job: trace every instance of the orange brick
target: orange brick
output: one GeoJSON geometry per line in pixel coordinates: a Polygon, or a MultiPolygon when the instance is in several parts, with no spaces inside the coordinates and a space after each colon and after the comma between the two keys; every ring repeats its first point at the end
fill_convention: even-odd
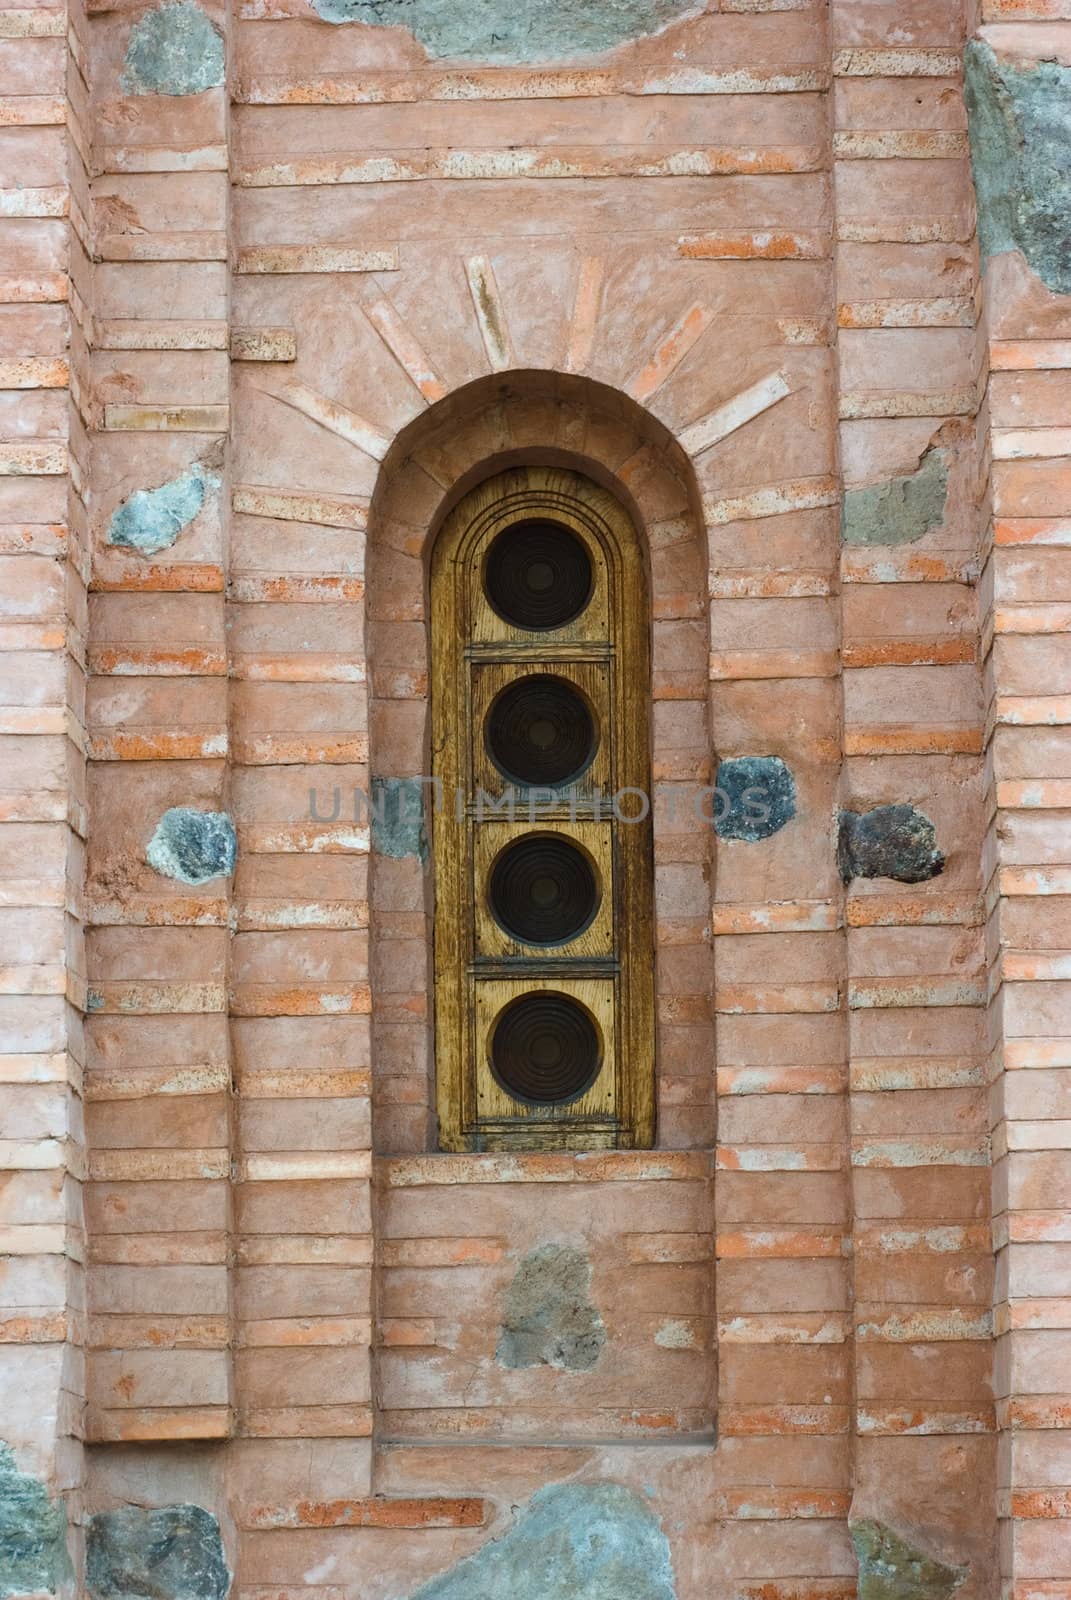
{"type": "Polygon", "coordinates": [[[254,1506],[246,1508],[242,1516],[243,1527],[259,1529],[311,1527],[401,1528],[406,1529],[480,1527],[487,1521],[487,1505],[483,1500],[473,1497],[453,1499],[442,1498],[410,1499],[377,1498],[323,1502],[300,1500],[292,1507],[254,1506]]]}

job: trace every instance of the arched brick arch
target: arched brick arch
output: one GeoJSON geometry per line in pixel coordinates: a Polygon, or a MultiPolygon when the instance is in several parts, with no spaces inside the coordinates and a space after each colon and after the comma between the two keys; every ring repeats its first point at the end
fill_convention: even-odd
{"type": "Polygon", "coordinates": [[[435,870],[412,827],[402,828],[392,792],[429,771],[428,556],[449,510],[475,485],[506,467],[525,464],[561,465],[586,474],[621,499],[635,521],[648,555],[651,602],[656,937],[657,1143],[663,1147],[705,1147],[713,1142],[713,969],[711,943],[712,828],[695,813],[696,795],[713,777],[709,710],[709,613],[704,528],[694,474],[686,455],[662,424],[626,395],[584,378],[530,370],[478,380],[433,406],[399,435],[381,467],[369,523],[366,595],[370,701],[370,768],[384,820],[373,832],[370,893],[374,1119],[377,1148],[400,1152],[434,1148],[431,944],[435,870]]]}

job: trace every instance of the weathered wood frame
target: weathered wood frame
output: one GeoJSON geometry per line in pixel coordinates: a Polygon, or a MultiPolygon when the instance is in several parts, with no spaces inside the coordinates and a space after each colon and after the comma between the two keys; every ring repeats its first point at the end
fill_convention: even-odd
{"type": "MultiPolygon", "coordinates": [[[[510,1148],[553,1149],[649,1147],[653,1143],[655,1106],[653,888],[650,727],[651,686],[649,586],[641,540],[628,512],[608,491],[571,470],[524,466],[498,475],[471,492],[448,517],[435,542],[431,560],[431,663],[432,774],[439,784],[432,832],[435,885],[435,1049],[440,1146],[447,1150],[510,1148]],[[615,956],[608,969],[615,986],[615,1031],[612,1043],[616,1110],[612,1123],[584,1118],[583,1103],[546,1121],[519,1117],[513,1126],[481,1126],[477,1113],[477,1043],[471,962],[481,889],[473,874],[473,825],[468,805],[455,804],[457,794],[473,799],[473,663],[542,663],[606,663],[611,790],[632,789],[648,797],[647,815],[639,822],[611,821],[610,868],[614,901],[615,956]],[[482,558],[492,537],[515,521],[548,516],[578,532],[596,558],[596,602],[573,624],[544,641],[503,626],[490,610],[482,589],[482,558]]],[[[559,971],[563,990],[572,988],[568,974],[552,954],[538,954],[502,978],[503,997],[516,992],[517,980],[529,972],[535,984],[559,971]]],[[[556,812],[540,809],[538,826],[554,825],[556,812]]],[[[578,986],[591,979],[580,967],[574,977],[578,986]]],[[[559,821],[578,814],[563,803],[559,821]]]]}

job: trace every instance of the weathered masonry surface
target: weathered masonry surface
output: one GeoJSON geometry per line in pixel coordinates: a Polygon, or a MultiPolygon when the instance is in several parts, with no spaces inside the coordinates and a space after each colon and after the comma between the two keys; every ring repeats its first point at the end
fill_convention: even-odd
{"type": "Polygon", "coordinates": [[[1070,1600],[1071,1537],[1071,17],[1067,0],[452,0],[15,0],[0,13],[0,1416],[0,1595],[141,1600],[1070,1600]],[[440,1154],[435,1129],[429,718],[428,575],[435,534],[466,494],[510,467],[563,469],[590,478],[625,508],[645,554],[650,611],[656,1147],[440,1154]]]}

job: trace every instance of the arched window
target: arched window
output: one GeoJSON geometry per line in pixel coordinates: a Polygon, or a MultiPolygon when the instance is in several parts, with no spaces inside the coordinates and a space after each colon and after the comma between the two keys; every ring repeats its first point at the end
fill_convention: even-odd
{"type": "Polygon", "coordinates": [[[647,579],[637,536],[628,512],[605,490],[570,470],[528,467],[501,473],[468,495],[449,516],[433,549],[431,663],[433,777],[438,781],[434,829],[436,1056],[440,1142],[445,1149],[602,1149],[651,1145],[654,1131],[653,970],[649,723],[650,684],[647,579]]]}

